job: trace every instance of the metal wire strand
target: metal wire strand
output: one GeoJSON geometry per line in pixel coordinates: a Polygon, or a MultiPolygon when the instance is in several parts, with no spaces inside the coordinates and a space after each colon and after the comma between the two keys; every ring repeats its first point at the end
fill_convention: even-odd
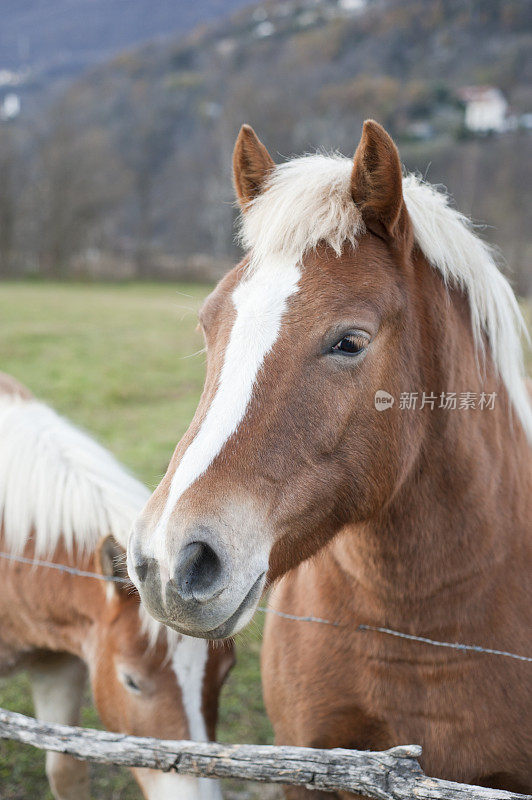
{"type": "Polygon", "coordinates": [[[9,560],[24,564],[49,568],[77,576],[102,580],[108,582],[124,583],[131,584],[130,579],[116,576],[107,576],[97,573],[82,570],[69,566],[43,560],[29,558],[0,551],[0,557],[9,560]]]}
{"type": "Polygon", "coordinates": [[[305,617],[290,614],[268,607],[260,606],[256,609],[264,613],[271,613],[288,620],[295,621],[301,621],[318,623],[331,625],[339,628],[339,623],[316,617],[311,616],[305,617]]]}
{"type": "MultiPolygon", "coordinates": [[[[388,628],[361,624],[356,627],[359,632],[369,631],[439,647],[449,648],[466,652],[474,652],[507,657],[524,662],[532,662],[532,657],[525,656],[505,651],[473,645],[440,641],[407,633],[388,628]]],[[[108,582],[131,584],[130,579],[112,576],[105,576],[101,574],[82,570],[69,566],[43,560],[24,557],[0,551],[0,558],[24,564],[49,568],[77,576],[96,579],[108,582]]],[[[300,616],[280,611],[269,607],[259,606],[257,610],[266,613],[270,613],[289,621],[298,621],[330,625],[334,627],[342,627],[340,623],[313,616],[300,616]]]]}
{"type": "Polygon", "coordinates": [[[523,656],[511,652],[488,648],[484,648],[480,646],[446,642],[429,639],[431,638],[417,636],[413,634],[408,634],[387,628],[362,624],[358,626],[358,631],[371,631],[389,635],[405,639],[416,641],[438,647],[445,647],[463,651],[468,651],[503,656],[526,662],[532,662],[532,657],[523,656]]]}
{"type": "MultiPolygon", "coordinates": [[[[532,662],[532,657],[524,656],[506,651],[499,650],[473,645],[468,645],[460,643],[454,643],[441,641],[406,633],[388,628],[361,624],[356,627],[359,632],[369,631],[393,636],[434,646],[454,649],[464,651],[469,651],[494,655],[504,656],[525,662],[532,662]]],[[[272,613],[284,619],[292,621],[302,621],[328,624],[338,627],[342,627],[340,623],[315,617],[304,617],[285,613],[272,608],[259,607],[258,610],[268,613],[272,613]]]]}

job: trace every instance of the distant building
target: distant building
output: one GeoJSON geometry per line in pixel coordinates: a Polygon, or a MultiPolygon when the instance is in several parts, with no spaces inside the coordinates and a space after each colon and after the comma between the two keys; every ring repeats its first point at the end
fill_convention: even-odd
{"type": "Polygon", "coordinates": [[[14,119],[19,115],[21,108],[21,104],[19,96],[14,93],[8,93],[0,102],[0,121],[8,121],[14,119]]]}
{"type": "Polygon", "coordinates": [[[504,96],[498,88],[489,86],[471,86],[462,88],[459,94],[465,105],[465,125],[468,130],[477,133],[502,132],[507,129],[507,116],[508,105],[504,96]]]}
{"type": "Polygon", "coordinates": [[[257,38],[265,38],[271,36],[275,31],[275,26],[268,20],[261,22],[255,27],[254,32],[254,36],[257,38]]]}
{"type": "Polygon", "coordinates": [[[414,121],[408,125],[406,133],[413,138],[422,141],[427,141],[433,138],[435,134],[434,129],[430,122],[427,120],[417,120],[419,121],[414,121]]]}
{"type": "Polygon", "coordinates": [[[349,13],[355,13],[364,10],[367,4],[367,0],[338,0],[338,7],[343,11],[349,13]]]}
{"type": "Polygon", "coordinates": [[[6,69],[0,69],[0,86],[5,86],[16,85],[19,81],[17,73],[6,69]]]}

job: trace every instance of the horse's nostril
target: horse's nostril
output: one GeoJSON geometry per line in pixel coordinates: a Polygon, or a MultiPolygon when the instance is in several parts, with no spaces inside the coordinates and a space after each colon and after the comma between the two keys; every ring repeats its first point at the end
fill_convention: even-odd
{"type": "Polygon", "coordinates": [[[135,571],[137,575],[140,582],[143,583],[146,579],[148,573],[149,565],[149,560],[146,558],[139,558],[134,565],[135,571]]]}
{"type": "Polygon", "coordinates": [[[211,599],[224,588],[222,584],[223,568],[220,558],[210,544],[204,541],[193,541],[186,545],[179,555],[173,581],[181,598],[187,600],[205,601],[211,599]]]}

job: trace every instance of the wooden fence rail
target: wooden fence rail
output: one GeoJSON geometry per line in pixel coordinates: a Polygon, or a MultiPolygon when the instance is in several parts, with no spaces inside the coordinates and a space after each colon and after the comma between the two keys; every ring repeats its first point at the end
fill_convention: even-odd
{"type": "Polygon", "coordinates": [[[325,791],[346,790],[379,800],[532,800],[532,795],[524,795],[456,783],[427,777],[420,768],[417,759],[422,753],[418,745],[406,745],[379,752],[334,749],[329,750],[295,747],[236,745],[142,738],[58,724],[44,723],[18,713],[0,709],[0,738],[16,740],[41,749],[57,751],[87,760],[131,767],[146,767],[204,777],[228,778],[304,786],[325,791]]]}

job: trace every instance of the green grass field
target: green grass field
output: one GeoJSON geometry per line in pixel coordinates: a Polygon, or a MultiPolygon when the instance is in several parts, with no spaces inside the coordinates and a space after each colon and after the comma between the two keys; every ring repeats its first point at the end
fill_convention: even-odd
{"type": "MultiPolygon", "coordinates": [[[[95,435],[152,488],[157,485],[173,449],[191,419],[202,388],[205,360],[201,335],[196,329],[196,312],[208,289],[194,285],[7,284],[0,286],[0,368],[16,376],[44,400],[95,435]]],[[[218,738],[227,742],[270,743],[272,734],[262,706],[259,671],[260,621],[237,639],[238,660],[223,694],[218,738]]],[[[44,754],[11,742],[0,742],[0,800],[26,800],[32,798],[51,800],[44,774],[44,754]]],[[[141,796],[128,771],[93,766],[93,797],[117,800],[132,800],[141,796]]],[[[0,682],[0,706],[32,714],[29,684],[23,675],[0,682]]],[[[82,724],[96,727],[99,722],[88,697],[82,724]]]]}
{"type": "MultiPolygon", "coordinates": [[[[196,330],[197,311],[209,288],[193,285],[7,284],[0,286],[0,369],[16,376],[39,397],[95,435],[153,489],[165,471],[172,450],[190,422],[203,385],[205,359],[201,334],[196,330]]],[[[237,641],[238,661],[223,692],[219,736],[222,741],[264,743],[271,742],[271,732],[262,704],[259,669],[260,623],[241,635],[237,641]]],[[[44,773],[44,754],[28,747],[0,741],[0,800],[51,799],[44,773]]],[[[131,800],[142,796],[127,770],[92,767],[93,797],[112,800],[131,800]]],[[[29,684],[24,675],[0,681],[0,706],[29,714],[33,713],[29,684]]],[[[95,727],[99,723],[88,696],[82,724],[95,727]]]]}

